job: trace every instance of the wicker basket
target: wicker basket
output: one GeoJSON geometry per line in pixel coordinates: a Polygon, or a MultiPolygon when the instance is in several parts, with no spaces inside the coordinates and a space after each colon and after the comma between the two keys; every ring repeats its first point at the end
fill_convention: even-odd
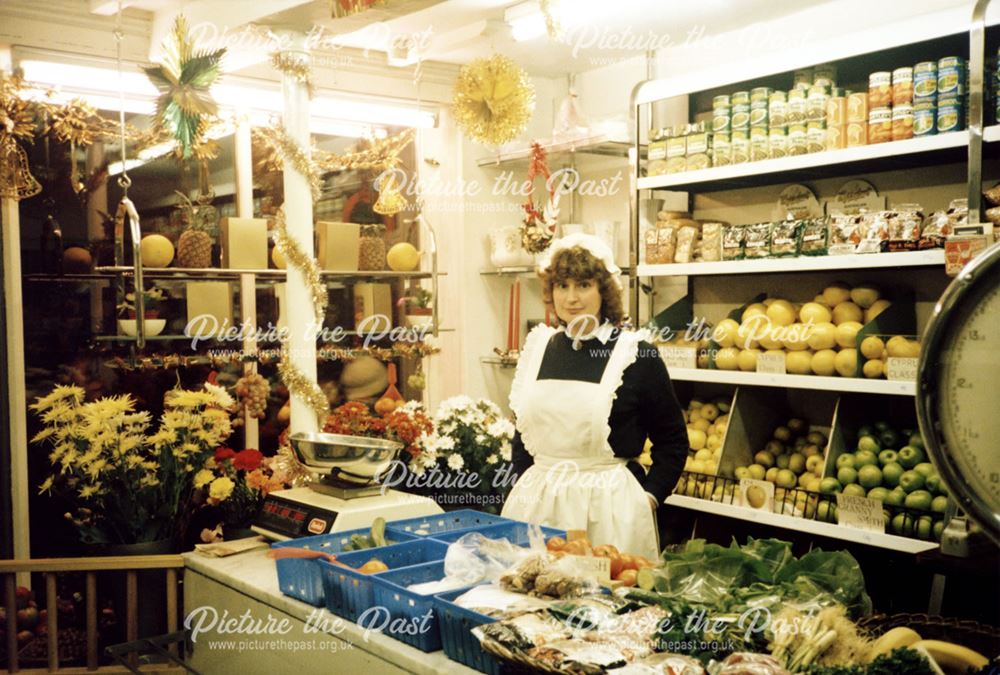
{"type": "Polygon", "coordinates": [[[877,614],[858,620],[858,626],[877,636],[897,627],[904,626],[915,630],[922,638],[947,641],[965,646],[991,658],[1000,654],[1000,628],[973,621],[923,614],[877,614]]]}

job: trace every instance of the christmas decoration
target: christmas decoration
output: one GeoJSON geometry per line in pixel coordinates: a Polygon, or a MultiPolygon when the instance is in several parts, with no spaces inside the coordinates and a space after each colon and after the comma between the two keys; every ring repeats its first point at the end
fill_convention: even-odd
{"type": "Polygon", "coordinates": [[[326,312],[327,300],[327,290],[321,276],[320,268],[316,260],[305,252],[297,241],[291,238],[288,232],[283,210],[279,209],[275,221],[274,239],[276,248],[280,251],[287,265],[299,269],[304,275],[312,297],[317,323],[321,325],[326,312]]]}
{"type": "Polygon", "coordinates": [[[279,52],[275,52],[270,55],[271,65],[277,70],[293,78],[305,86],[309,97],[312,98],[314,94],[314,86],[311,79],[311,70],[308,64],[279,52]]]}
{"type": "Polygon", "coordinates": [[[454,88],[453,111],[457,124],[466,136],[479,143],[495,146],[511,141],[524,131],[534,110],[534,89],[526,72],[510,59],[497,53],[491,57],[476,60],[461,69],[454,88]]]}
{"type": "Polygon", "coordinates": [[[522,207],[525,212],[521,226],[522,246],[529,252],[534,254],[543,252],[550,244],[555,234],[559,212],[558,207],[559,196],[554,185],[550,185],[550,174],[547,164],[545,150],[537,143],[532,143],[532,157],[527,175],[528,193],[522,207]],[[548,191],[548,200],[540,212],[533,203],[534,180],[539,173],[545,178],[548,191]]]}
{"type": "Polygon", "coordinates": [[[26,152],[18,145],[17,140],[32,140],[35,129],[34,115],[28,102],[17,95],[21,80],[0,77],[0,197],[21,200],[38,194],[42,187],[30,172],[26,152]]]}

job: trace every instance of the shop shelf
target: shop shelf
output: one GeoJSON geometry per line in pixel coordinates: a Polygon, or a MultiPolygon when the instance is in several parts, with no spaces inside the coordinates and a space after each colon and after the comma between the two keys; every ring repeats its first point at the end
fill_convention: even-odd
{"type": "MultiPolygon", "coordinates": [[[[322,574],[318,559],[285,558],[276,560],[279,589],[286,595],[296,598],[315,606],[322,606],[325,599],[322,574]]],[[[368,535],[371,529],[366,528],[302,538],[272,544],[272,548],[300,548],[340,555],[351,542],[351,535],[356,534],[368,535]]],[[[415,540],[414,536],[400,533],[389,539],[392,544],[415,540]]],[[[382,549],[367,549],[373,551],[382,549]]]]}
{"type": "MultiPolygon", "coordinates": [[[[251,274],[261,280],[286,281],[287,271],[278,269],[233,269],[211,268],[143,268],[143,276],[147,279],[180,280],[195,279],[226,280],[238,280],[242,275],[251,274]]],[[[321,271],[321,276],[326,280],[352,280],[367,281],[432,278],[432,272],[426,271],[400,272],[386,270],[382,271],[321,271]]],[[[133,266],[103,266],[94,268],[94,275],[116,275],[131,276],[134,270],[133,266]]],[[[439,272],[440,277],[447,273],[439,272]]]]}
{"type": "Polygon", "coordinates": [[[838,540],[906,553],[917,554],[938,548],[938,543],[889,534],[868,531],[826,522],[817,521],[786,514],[768,512],[699,498],[673,494],[666,499],[666,504],[699,512],[720,516],[827,537],[838,540]]]}
{"type": "Polygon", "coordinates": [[[748,386],[778,387],[839,392],[866,393],[905,396],[915,396],[917,383],[908,381],[856,378],[814,376],[810,375],[772,374],[737,371],[702,369],[669,368],[670,379],[678,381],[707,382],[748,386]]]}
{"type": "Polygon", "coordinates": [[[886,253],[824,256],[801,256],[797,257],[711,262],[638,265],[637,275],[643,277],[666,276],[698,276],[817,271],[897,268],[906,267],[942,267],[942,273],[945,261],[943,248],[929,250],[886,253]]]}
{"type": "Polygon", "coordinates": [[[480,358],[480,362],[484,364],[495,365],[505,368],[515,368],[518,362],[517,358],[506,358],[498,356],[485,356],[480,358]]]}
{"type": "Polygon", "coordinates": [[[471,633],[472,629],[484,624],[493,623],[496,619],[457,605],[453,601],[468,591],[458,590],[436,595],[434,601],[434,609],[440,623],[440,630],[443,650],[450,659],[489,675],[500,675],[500,665],[494,657],[483,650],[477,638],[471,633]]]}
{"type": "Polygon", "coordinates": [[[388,523],[386,527],[387,536],[403,533],[415,535],[419,537],[428,537],[451,532],[466,532],[479,530],[491,525],[516,522],[502,517],[469,509],[463,509],[436,515],[393,521],[388,523]]]}
{"type": "MultiPolygon", "coordinates": [[[[965,161],[969,137],[967,130],[897,141],[787,157],[642,178],[638,180],[638,189],[658,189],[678,191],[705,192],[734,189],[779,183],[786,184],[847,175],[883,171],[918,165],[924,166],[965,161]]],[[[984,141],[994,142],[1000,135],[996,125],[984,130],[984,141]]]]}
{"type": "Polygon", "coordinates": [[[433,562],[441,564],[447,552],[448,544],[434,540],[424,539],[405,542],[391,546],[348,553],[338,556],[338,560],[354,570],[321,559],[319,566],[322,575],[325,603],[327,610],[350,621],[357,622],[362,613],[375,605],[375,599],[372,580],[380,574],[388,573],[366,574],[355,570],[375,557],[388,566],[390,571],[433,562]]]}

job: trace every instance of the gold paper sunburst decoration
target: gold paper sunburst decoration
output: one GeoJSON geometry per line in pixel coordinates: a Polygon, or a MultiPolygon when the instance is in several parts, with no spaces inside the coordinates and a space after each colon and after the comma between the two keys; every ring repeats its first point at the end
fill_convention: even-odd
{"type": "Polygon", "coordinates": [[[454,91],[453,110],[457,124],[466,136],[479,143],[495,146],[511,141],[524,131],[533,113],[535,98],[534,89],[526,72],[510,59],[500,54],[496,54],[491,57],[476,60],[462,68],[457,78],[454,91]]]}

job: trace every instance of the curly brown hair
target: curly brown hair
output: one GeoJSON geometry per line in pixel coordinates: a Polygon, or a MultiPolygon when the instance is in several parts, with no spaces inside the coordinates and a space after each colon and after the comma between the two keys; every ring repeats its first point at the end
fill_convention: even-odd
{"type": "MultiPolygon", "coordinates": [[[[538,272],[542,283],[542,292],[543,300],[547,308],[554,310],[552,295],[554,285],[569,280],[577,282],[592,280],[598,284],[601,297],[601,318],[619,327],[627,317],[623,305],[621,293],[602,261],[583,247],[575,246],[555,253],[547,270],[538,272]]],[[[557,317],[560,324],[564,323],[557,317]]]]}

